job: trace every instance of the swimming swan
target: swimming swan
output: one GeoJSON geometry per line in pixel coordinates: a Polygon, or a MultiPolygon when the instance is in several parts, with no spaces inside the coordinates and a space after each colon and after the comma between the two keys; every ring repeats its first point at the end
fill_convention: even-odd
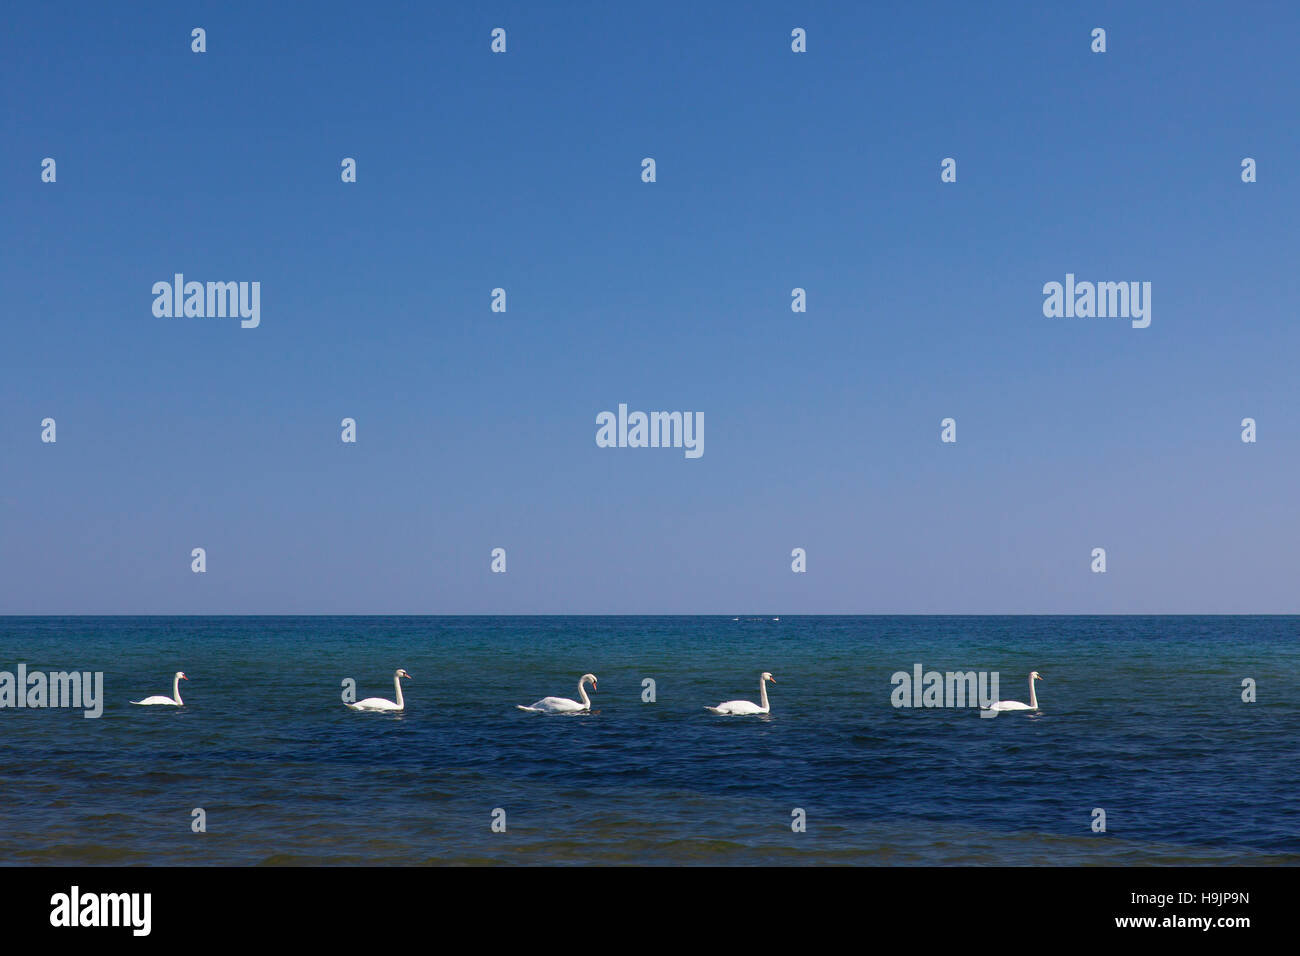
{"type": "Polygon", "coordinates": [[[989,706],[986,710],[995,712],[1010,711],[1038,711],[1038,706],[1034,681],[1044,679],[1038,672],[1034,671],[1029,674],[1030,698],[1028,705],[1022,702],[1010,700],[999,701],[989,706]]]}
{"type": "Polygon", "coordinates": [[[395,712],[404,710],[404,700],[400,680],[404,678],[411,679],[410,675],[403,669],[397,669],[394,674],[394,680],[396,695],[396,702],[376,697],[369,698],[353,703],[345,704],[348,708],[359,711],[384,711],[395,712]]]}
{"type": "Polygon", "coordinates": [[[770,707],[766,690],[766,682],[770,681],[775,683],[774,677],[768,672],[763,672],[760,677],[760,694],[761,706],[746,700],[735,700],[723,702],[715,707],[706,707],[705,709],[715,714],[724,715],[742,715],[765,714],[770,713],[770,707]]]}
{"type": "Polygon", "coordinates": [[[595,675],[588,673],[581,676],[578,687],[581,702],[570,699],[555,697],[545,697],[528,706],[516,705],[518,709],[526,711],[544,713],[577,713],[589,711],[591,706],[591,701],[585,689],[586,682],[591,681],[593,693],[597,688],[597,679],[595,675]]]}
{"type": "Polygon", "coordinates": [[[189,680],[183,672],[176,672],[173,681],[173,696],[169,697],[162,695],[154,695],[138,701],[132,701],[131,704],[142,705],[155,705],[182,706],[183,702],[179,692],[179,680],[189,680]]]}

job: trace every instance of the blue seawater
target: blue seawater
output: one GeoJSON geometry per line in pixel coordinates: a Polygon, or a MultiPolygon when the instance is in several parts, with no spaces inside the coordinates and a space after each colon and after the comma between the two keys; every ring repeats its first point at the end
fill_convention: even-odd
{"type": "Polygon", "coordinates": [[[716,617],[0,617],[0,671],[103,671],[105,704],[98,720],[69,709],[0,709],[0,859],[9,864],[1151,864],[1300,863],[1300,617],[716,617]],[[1027,700],[1027,672],[1038,669],[1040,713],[982,718],[971,708],[895,708],[891,675],[919,663],[928,671],[997,671],[1003,698],[1027,700]],[[548,718],[515,709],[545,695],[576,697],[578,676],[590,670],[600,678],[592,714],[548,718]],[[403,714],[356,714],[341,704],[342,681],[355,679],[359,696],[393,696],[392,673],[401,666],[412,674],[403,714]],[[758,674],[772,671],[770,717],[715,717],[703,708],[728,698],[757,698],[758,674]],[[134,707],[128,701],[169,691],[175,670],[187,671],[184,708],[134,707]],[[1242,702],[1242,681],[1256,681],[1258,701],[1242,702]],[[1106,811],[1106,833],[1092,832],[1095,807],[1106,811]],[[799,809],[806,815],[806,832],[791,829],[799,809]],[[190,827],[201,807],[207,832],[190,827]],[[656,699],[642,700],[650,678],[656,699]]]}

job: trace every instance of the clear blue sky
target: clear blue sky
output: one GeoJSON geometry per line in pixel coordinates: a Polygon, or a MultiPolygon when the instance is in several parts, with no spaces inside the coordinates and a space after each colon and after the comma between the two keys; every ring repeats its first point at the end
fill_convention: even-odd
{"type": "Polygon", "coordinates": [[[740,4],[597,3],[12,5],[0,38],[0,282],[0,612],[1296,612],[1300,546],[1297,221],[1298,7],[1289,3],[740,4]],[[706,454],[596,447],[594,416],[623,402],[635,409],[703,411],[706,454]],[[261,328],[243,331],[234,319],[154,318],[151,285],[178,272],[190,279],[260,281],[261,328]],[[1152,282],[1152,326],[1137,331],[1125,320],[1044,318],[1042,285],[1065,277],[1152,282]],[[508,573],[489,573],[489,550],[507,548],[508,573]],[[957,418],[958,444],[940,444],[939,421],[957,418]],[[190,573],[190,548],[207,548],[207,574],[190,573]],[[359,443],[339,442],[343,417],[358,419],[359,443]],[[340,183],[342,157],[358,159],[358,183],[340,183]],[[1089,572],[1091,548],[1107,548],[1107,574],[1089,572]],[[940,160],[957,158],[958,183],[940,183],[940,160]],[[508,30],[508,53],[489,53],[489,32],[508,30]],[[58,420],[58,444],[40,443],[43,417],[58,420]],[[793,547],[808,549],[808,574],[790,572],[793,547]],[[1108,53],[1090,53],[1090,30],[1108,30],[1108,53]],[[189,52],[193,26],[207,29],[207,54],[189,52]],[[808,30],[808,53],[790,52],[791,28],[808,30]],[[658,183],[640,182],[642,157],[657,159],[658,183]],[[808,289],[808,313],[790,312],[794,286],[808,289]],[[1239,441],[1245,416],[1258,420],[1258,444],[1239,441]],[[1240,182],[1244,156],[1258,160],[1259,182],[1240,182]],[[495,286],[509,293],[505,315],[488,310],[495,286]],[[39,181],[45,156],[57,160],[57,183],[39,181]]]}

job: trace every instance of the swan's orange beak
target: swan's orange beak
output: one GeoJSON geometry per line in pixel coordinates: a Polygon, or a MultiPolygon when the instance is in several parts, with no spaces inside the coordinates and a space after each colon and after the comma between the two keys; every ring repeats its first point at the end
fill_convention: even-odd
{"type": "Polygon", "coordinates": [[[769,681],[773,683],[777,682],[775,681],[777,680],[773,677],[769,677],[769,681]]]}

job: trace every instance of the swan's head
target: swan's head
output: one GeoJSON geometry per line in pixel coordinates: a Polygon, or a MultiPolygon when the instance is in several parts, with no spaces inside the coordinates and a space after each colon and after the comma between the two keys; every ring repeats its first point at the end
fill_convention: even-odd
{"type": "Polygon", "coordinates": [[[763,672],[761,676],[761,680],[776,683],[775,679],[770,672],[763,672]]]}
{"type": "Polygon", "coordinates": [[[398,669],[395,673],[395,678],[401,678],[412,679],[408,672],[404,669],[398,669]]]}
{"type": "Polygon", "coordinates": [[[174,676],[177,679],[186,680],[188,681],[189,679],[184,672],[176,672],[174,676]]]}
{"type": "Polygon", "coordinates": [[[587,672],[581,679],[580,683],[587,682],[591,683],[593,691],[597,689],[597,679],[595,675],[587,672]]]}
{"type": "Polygon", "coordinates": [[[1030,680],[1041,680],[1045,679],[1037,671],[1033,671],[1029,676],[1030,680]]]}

